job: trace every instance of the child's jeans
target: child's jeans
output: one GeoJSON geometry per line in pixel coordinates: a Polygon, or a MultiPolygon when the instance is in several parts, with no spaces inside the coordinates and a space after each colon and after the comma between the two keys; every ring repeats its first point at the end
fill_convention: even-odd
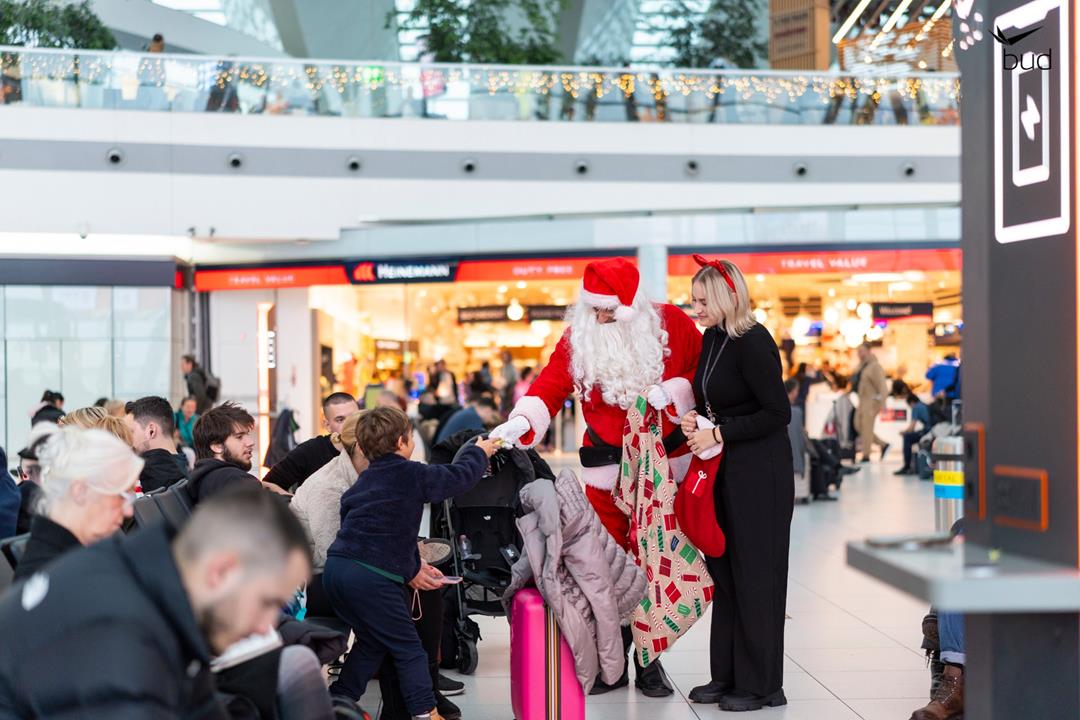
{"type": "Polygon", "coordinates": [[[337,615],[351,626],[355,634],[355,640],[338,680],[330,688],[331,694],[344,696],[359,700],[387,653],[392,656],[408,712],[414,716],[428,713],[436,705],[427,657],[408,609],[402,599],[402,585],[346,558],[332,556],[327,558],[323,579],[324,588],[337,615]]]}

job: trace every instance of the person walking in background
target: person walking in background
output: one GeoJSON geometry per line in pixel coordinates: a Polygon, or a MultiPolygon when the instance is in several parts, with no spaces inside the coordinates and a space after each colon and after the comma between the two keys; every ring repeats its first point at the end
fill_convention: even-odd
{"type": "Polygon", "coordinates": [[[698,408],[682,418],[682,430],[692,451],[698,456],[722,443],[725,452],[715,479],[716,516],[726,538],[726,552],[720,558],[705,558],[717,590],[712,605],[710,648],[711,682],[693,689],[688,699],[696,703],[718,703],[722,711],[750,711],[787,704],[783,688],[784,639],[790,532],[794,503],[792,447],[786,430],[792,419],[791,402],[785,389],[779,348],[768,330],[755,321],[746,283],[741,271],[732,262],[694,257],[702,267],[692,281],[692,308],[699,324],[707,327],[693,385],[698,408]],[[698,430],[698,414],[706,417],[715,427],[698,430]]]}
{"type": "Polygon", "coordinates": [[[176,428],[176,434],[178,445],[182,447],[194,448],[193,429],[200,416],[196,410],[198,404],[194,397],[188,396],[181,402],[180,409],[174,413],[174,424],[176,428]]]}
{"type": "Polygon", "coordinates": [[[184,355],[181,359],[180,365],[188,390],[188,395],[196,399],[196,411],[201,415],[211,408],[216,397],[212,397],[211,379],[204,369],[198,364],[193,355],[184,355]]]}
{"type": "Polygon", "coordinates": [[[431,383],[437,403],[447,405],[456,405],[458,401],[458,382],[456,376],[448,368],[445,360],[441,359],[436,362],[431,383]]]}
{"type": "Polygon", "coordinates": [[[859,398],[859,403],[856,413],[856,429],[862,449],[861,462],[869,462],[872,449],[874,445],[881,447],[881,458],[884,458],[890,445],[875,434],[876,419],[882,408],[889,389],[885,373],[868,343],[864,343],[858,349],[860,364],[853,378],[853,385],[859,398]]]}
{"type": "Polygon", "coordinates": [[[532,384],[534,377],[534,370],[530,367],[526,367],[521,372],[520,378],[517,382],[514,387],[511,407],[516,404],[519,400],[527,394],[532,384]]]}
{"type": "Polygon", "coordinates": [[[513,361],[513,357],[509,350],[503,350],[500,356],[501,365],[499,377],[500,381],[499,385],[501,393],[500,404],[505,414],[508,414],[515,400],[515,389],[519,379],[519,375],[513,361]]]}

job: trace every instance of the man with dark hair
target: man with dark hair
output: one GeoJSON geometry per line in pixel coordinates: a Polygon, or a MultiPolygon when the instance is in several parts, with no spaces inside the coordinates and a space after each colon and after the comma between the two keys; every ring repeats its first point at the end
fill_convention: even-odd
{"type": "Polygon", "coordinates": [[[467,406],[458,410],[449,416],[441,425],[435,443],[437,444],[463,430],[484,430],[498,424],[500,419],[496,403],[489,397],[485,396],[473,397],[467,406]]]}
{"type": "MultiPolygon", "coordinates": [[[[289,601],[295,588],[309,577],[311,556],[304,530],[285,506],[260,492],[224,493],[202,504],[171,543],[164,526],[152,527],[131,535],[118,535],[73,552],[9,590],[0,603],[0,717],[119,717],[227,718],[214,695],[209,660],[243,638],[269,632],[276,624],[281,607],[289,601]]],[[[309,712],[305,717],[329,718],[329,696],[323,713],[309,712]]]]}
{"type": "Polygon", "coordinates": [[[228,489],[265,487],[281,494],[288,494],[277,486],[260,481],[250,473],[255,442],[252,433],[255,423],[254,418],[241,406],[232,402],[226,402],[201,416],[193,431],[195,452],[197,459],[187,490],[193,506],[209,497],[228,489]]]}
{"type": "Polygon", "coordinates": [[[126,422],[132,433],[134,450],[145,462],[139,478],[142,491],[149,492],[166,488],[189,476],[187,458],[178,452],[174,437],[175,427],[171,405],[164,397],[148,396],[125,404],[126,422]]]}
{"type": "Polygon", "coordinates": [[[202,414],[209,410],[213,404],[208,392],[209,379],[205,371],[197,362],[193,355],[188,354],[181,357],[180,365],[188,390],[188,394],[196,399],[198,413],[202,414]]]}
{"type": "MultiPolygon", "coordinates": [[[[320,435],[301,443],[270,469],[264,480],[285,490],[292,490],[301,485],[309,477],[340,454],[340,449],[334,446],[329,435],[320,435]]],[[[339,433],[346,418],[360,409],[356,399],[347,393],[337,392],[326,397],[322,402],[323,424],[330,434],[339,433]]]]}

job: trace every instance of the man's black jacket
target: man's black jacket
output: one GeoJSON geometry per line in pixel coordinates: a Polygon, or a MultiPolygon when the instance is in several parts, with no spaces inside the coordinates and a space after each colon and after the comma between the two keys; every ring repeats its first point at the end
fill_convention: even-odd
{"type": "Polygon", "coordinates": [[[72,551],[47,568],[11,588],[0,600],[0,717],[69,720],[77,718],[108,718],[112,720],[192,718],[221,720],[223,711],[213,695],[213,681],[209,672],[209,652],[180,579],[165,529],[152,526],[133,535],[110,538],[87,548],[72,551]]]}

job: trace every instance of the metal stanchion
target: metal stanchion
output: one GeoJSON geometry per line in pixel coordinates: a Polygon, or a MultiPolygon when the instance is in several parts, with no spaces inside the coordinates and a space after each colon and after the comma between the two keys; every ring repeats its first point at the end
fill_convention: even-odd
{"type": "Polygon", "coordinates": [[[964,482],[964,438],[957,436],[948,436],[935,439],[931,447],[934,476],[935,529],[939,532],[948,532],[956,521],[963,516],[964,482]]]}

